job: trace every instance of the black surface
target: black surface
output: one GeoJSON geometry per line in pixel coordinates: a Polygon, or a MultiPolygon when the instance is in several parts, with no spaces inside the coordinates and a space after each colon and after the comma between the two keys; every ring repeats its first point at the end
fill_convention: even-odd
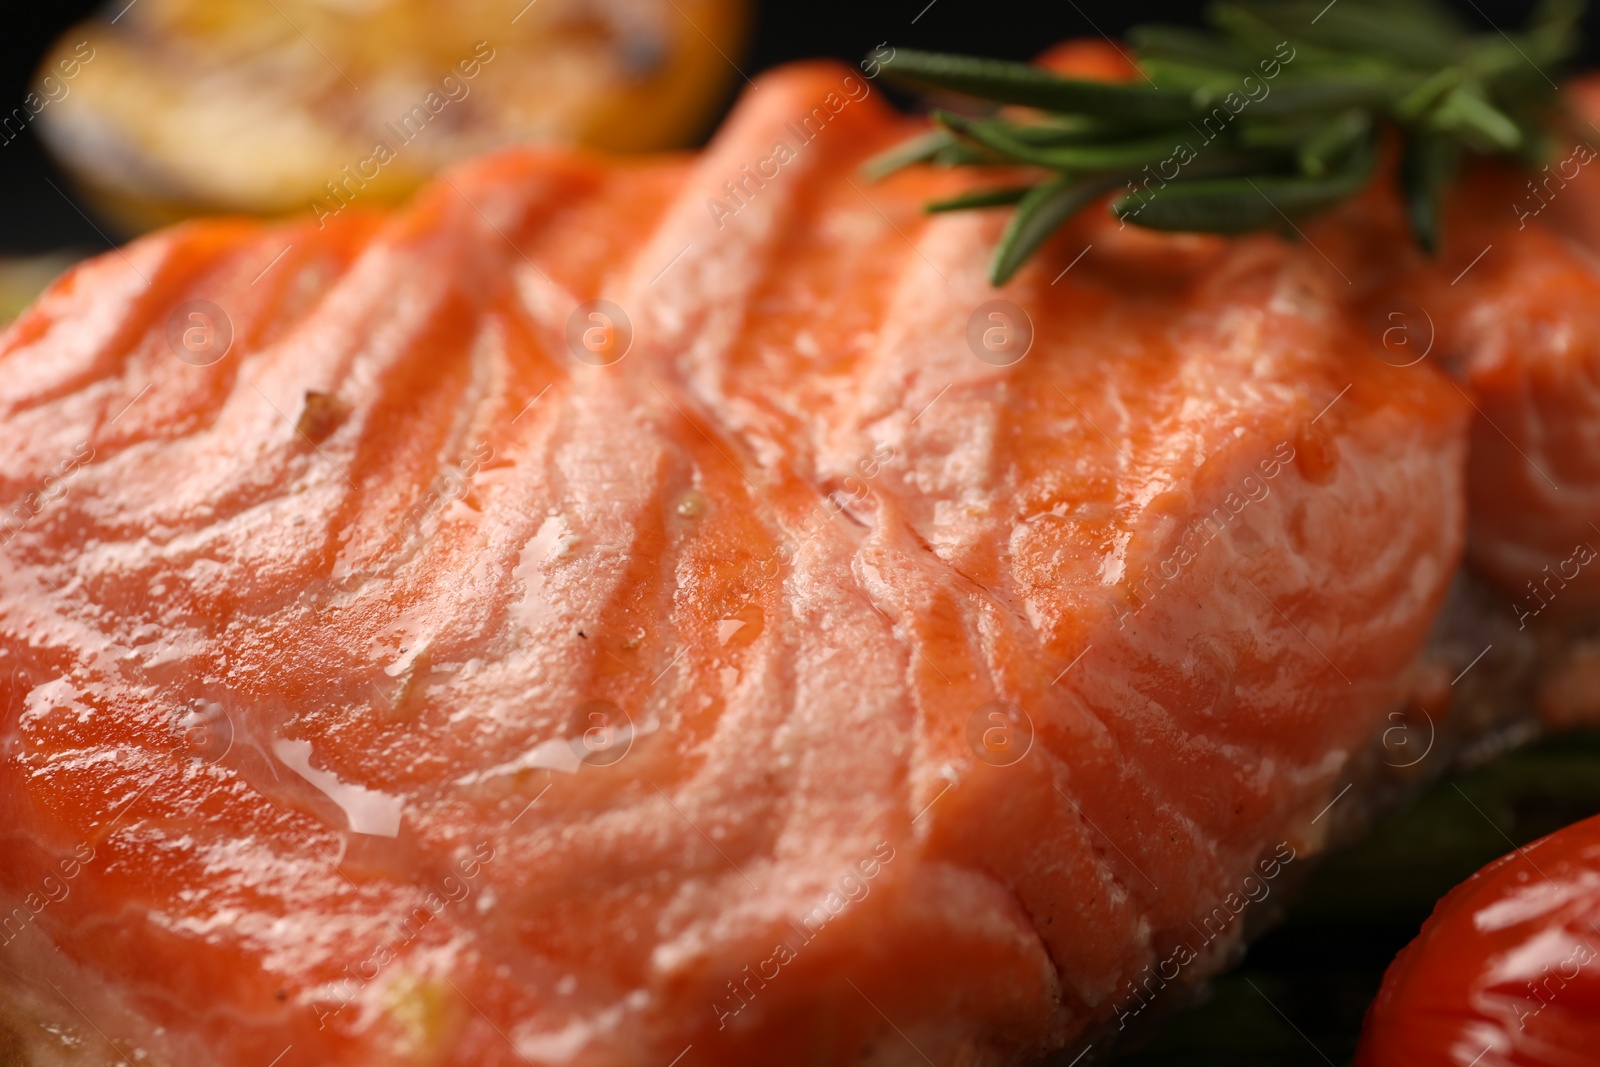
{"type": "Polygon", "coordinates": [[[1324,1067],[1348,1063],[1356,1048],[1363,1017],[1392,958],[1415,936],[1440,897],[1484,865],[1564,826],[1600,814],[1600,734],[1556,736],[1430,787],[1417,801],[1382,821],[1364,841],[1313,863],[1282,924],[1251,943],[1243,966],[1207,986],[1198,1005],[1169,1017],[1163,1026],[1122,1047],[1114,1067],[1324,1067]]]}
{"type": "MultiPolygon", "coordinates": [[[[106,243],[68,198],[73,193],[63,177],[47,160],[31,127],[22,135],[0,145],[0,253],[41,252],[63,247],[99,249],[106,243]]],[[[21,105],[42,54],[59,34],[100,6],[85,0],[27,0],[9,5],[4,23],[0,25],[0,105],[6,115],[21,105]]]]}
{"type": "MultiPolygon", "coordinates": [[[[1102,33],[1116,37],[1134,23],[1154,21],[1195,22],[1200,4],[1141,0],[1123,3],[1064,0],[895,0],[889,3],[852,0],[768,0],[760,5],[751,49],[741,67],[751,74],[797,57],[828,56],[855,62],[880,42],[1025,58],[1060,39],[1102,33]]],[[[48,162],[32,130],[0,147],[0,253],[37,252],[67,246],[96,250],[106,243],[95,225],[112,234],[110,226],[99,219],[92,225],[69,198],[73,191],[66,179],[48,162]]],[[[0,29],[0,99],[7,111],[20,104],[40,56],[54,38],[101,5],[81,0],[25,0],[10,5],[0,29]]],[[[1509,26],[1520,25],[1534,4],[1491,0],[1458,0],[1454,5],[1471,19],[1509,26]]],[[[1593,64],[1599,54],[1593,44],[1600,41],[1600,5],[1590,5],[1587,62],[1593,64]]],[[[113,10],[121,10],[127,0],[113,0],[113,10]]]]}

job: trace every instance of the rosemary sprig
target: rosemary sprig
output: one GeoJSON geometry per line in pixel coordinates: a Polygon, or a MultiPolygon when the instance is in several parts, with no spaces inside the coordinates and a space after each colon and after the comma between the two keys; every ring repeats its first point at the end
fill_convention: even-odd
{"type": "Polygon", "coordinates": [[[864,168],[875,179],[911,165],[1034,167],[1045,173],[1030,184],[1011,183],[926,205],[935,212],[1017,205],[990,265],[992,283],[1002,285],[1061,224],[1113,189],[1126,189],[1109,207],[1123,222],[1159,230],[1231,234],[1280,225],[1348,198],[1369,182],[1384,127],[1398,129],[1404,147],[1397,174],[1414,237],[1429,252],[1437,247],[1441,198],[1465,155],[1510,154],[1532,163],[1545,155],[1555,109],[1555,81],[1578,46],[1583,0],[1544,0],[1520,34],[1473,33],[1433,0],[1237,0],[1208,6],[1209,31],[1152,24],[1129,33],[1142,79],[1115,83],[1061,77],[1028,64],[899,49],[881,66],[888,77],[911,88],[953,93],[1009,108],[974,117],[936,109],[934,129],[877,157],[864,168]]]}

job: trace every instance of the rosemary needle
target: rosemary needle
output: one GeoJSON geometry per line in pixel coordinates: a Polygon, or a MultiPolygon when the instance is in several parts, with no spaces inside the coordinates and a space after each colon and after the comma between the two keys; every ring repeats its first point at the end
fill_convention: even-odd
{"type": "Polygon", "coordinates": [[[871,160],[865,170],[874,179],[915,164],[1008,167],[1010,183],[929,204],[937,212],[1017,205],[989,267],[992,283],[1003,285],[1060,225],[1114,189],[1111,211],[1125,223],[1154,229],[1230,234],[1283,225],[1284,220],[1326,208],[1357,193],[1371,178],[1383,129],[1397,129],[1403,145],[1397,176],[1414,238],[1430,253],[1438,244],[1441,199],[1465,155],[1511,154],[1532,162],[1545,153],[1556,105],[1553,81],[1577,48],[1583,0],[1544,0],[1520,34],[1472,33],[1435,0],[1347,0],[1324,8],[1322,0],[1240,0],[1209,5],[1206,30],[1155,25],[1135,28],[1130,35],[1143,81],[1107,82],[1063,77],[1029,64],[901,49],[881,63],[886,76],[911,88],[955,93],[1008,108],[978,118],[937,110],[934,129],[871,160]],[[1042,175],[1028,184],[1015,184],[1015,167],[1036,167],[1042,175]]]}

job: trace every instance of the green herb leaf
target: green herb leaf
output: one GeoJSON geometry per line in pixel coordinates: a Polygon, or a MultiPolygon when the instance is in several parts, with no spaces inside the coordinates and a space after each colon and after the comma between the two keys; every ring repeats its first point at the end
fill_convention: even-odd
{"type": "Polygon", "coordinates": [[[1036,250],[1064,222],[1118,183],[1102,178],[1072,179],[1062,176],[1035,187],[1023,198],[996,248],[990,267],[991,282],[997,286],[1004,285],[1036,250]]]}
{"type": "Polygon", "coordinates": [[[1448,138],[1435,135],[1421,134],[1408,139],[1401,159],[1401,180],[1407,214],[1414,235],[1419,245],[1431,254],[1438,246],[1441,208],[1444,191],[1455,174],[1459,161],[1459,145],[1448,138]]]}
{"type": "Polygon", "coordinates": [[[1487,151],[1496,149],[1509,150],[1517,148],[1521,143],[1523,135],[1517,124],[1491,103],[1475,83],[1468,81],[1457,85],[1445,98],[1433,115],[1430,124],[1435,130],[1460,132],[1470,145],[1487,151]]]}
{"type": "Polygon", "coordinates": [[[1146,83],[1115,83],[1063,78],[1028,64],[900,49],[881,66],[885,75],[898,82],[915,87],[949,90],[976,98],[1070,114],[1137,120],[1166,120],[1186,117],[1195,111],[1188,99],[1177,93],[1164,92],[1146,83]]]}
{"type": "Polygon", "coordinates": [[[1341,201],[1360,189],[1371,171],[1368,165],[1344,175],[1326,178],[1282,177],[1266,176],[1200,180],[1173,184],[1144,198],[1131,193],[1117,199],[1112,206],[1113,212],[1124,221],[1155,230],[1236,234],[1273,226],[1341,201]]]}
{"type": "Polygon", "coordinates": [[[1081,172],[1109,170],[1136,170],[1146,164],[1159,161],[1174,152],[1174,143],[1170,136],[1164,135],[1149,139],[1054,147],[1037,147],[1016,136],[1003,124],[974,122],[949,112],[934,112],[934,119],[951,130],[1015,161],[1064,171],[1081,172]]]}
{"type": "Polygon", "coordinates": [[[904,142],[868,160],[862,167],[863,174],[871,180],[875,181],[914,164],[932,161],[944,150],[955,144],[955,138],[947,129],[936,129],[904,142]]]}
{"type": "Polygon", "coordinates": [[[1033,187],[1025,186],[1016,186],[981,190],[942,200],[930,202],[923,206],[926,213],[936,213],[1001,206],[1007,206],[1018,203],[1028,195],[1033,187]]]}
{"type": "Polygon", "coordinates": [[[1359,109],[1351,109],[1342,113],[1303,141],[1299,148],[1298,159],[1302,172],[1312,176],[1321,176],[1329,172],[1340,158],[1359,145],[1369,140],[1373,122],[1369,113],[1359,109]]]}
{"type": "Polygon", "coordinates": [[[1350,198],[1371,180],[1381,129],[1397,127],[1404,147],[1397,177],[1413,233],[1424,250],[1438,247],[1442,198],[1465,153],[1513,155],[1536,166],[1557,112],[1553,79],[1577,49],[1582,0],[1543,0],[1524,33],[1473,32],[1436,0],[1233,0],[1208,7],[1209,31],[1167,26],[1142,26],[1130,32],[1143,81],[1106,82],[1069,78],[1021,63],[899,49],[882,69],[901,84],[1030,110],[976,116],[936,111],[937,129],[868,163],[873,177],[913,164],[1027,166],[1046,172],[1036,185],[981,189],[928,205],[935,212],[1018,205],[990,267],[995,284],[1004,284],[1057,227],[1106,192],[1126,183],[1133,190],[1113,200],[1112,210],[1123,222],[1161,230],[1227,233],[1274,227],[1350,198]]]}
{"type": "Polygon", "coordinates": [[[1137,48],[1142,60],[1159,59],[1181,60],[1227,70],[1236,70],[1249,65],[1250,59],[1231,41],[1192,28],[1161,25],[1135,26],[1129,33],[1130,42],[1137,48]]]}

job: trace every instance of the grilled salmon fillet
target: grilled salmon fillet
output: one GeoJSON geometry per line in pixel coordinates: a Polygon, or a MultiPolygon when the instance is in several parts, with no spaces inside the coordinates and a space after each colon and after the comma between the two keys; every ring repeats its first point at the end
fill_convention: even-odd
{"type": "MultiPolygon", "coordinates": [[[[1599,137],[1580,120],[1575,133],[1557,133],[1551,163],[1534,172],[1508,164],[1478,163],[1467,172],[1446,200],[1441,248],[1431,256],[1415,247],[1391,182],[1376,182],[1361,199],[1305,226],[1305,233],[1346,278],[1349,311],[1364,322],[1397,366],[1424,359],[1449,371],[1474,407],[1469,471],[1470,559],[1475,570],[1505,591],[1505,611],[1525,627],[1594,617],[1600,599],[1600,494],[1600,229],[1600,178],[1592,173],[1599,137]]],[[[1600,119],[1600,78],[1589,76],[1568,87],[1566,100],[1577,118],[1600,119]]]]}
{"type": "Polygon", "coordinates": [[[1577,132],[1558,134],[1550,163],[1537,171],[1479,160],[1467,170],[1446,198],[1441,247],[1431,255],[1416,247],[1392,181],[1377,181],[1358,198],[1301,225],[1306,243],[1340,275],[1339,298],[1350,321],[1361,323],[1380,357],[1398,367],[1432,365],[1444,371],[1472,410],[1468,467],[1468,570],[1430,656],[1459,671],[1481,651],[1490,657],[1469,682],[1452,693],[1457,716],[1474,720],[1465,732],[1502,725],[1526,707],[1554,728],[1600,722],[1600,396],[1600,179],[1591,174],[1599,140],[1581,119],[1600,119],[1600,77],[1577,78],[1565,91],[1577,132]]]}
{"type": "Polygon", "coordinates": [[[1086,215],[999,294],[983,276],[1001,216],[923,216],[919,205],[968,179],[919,170],[868,186],[856,166],[909,131],[858,72],[822,63],[767,76],[703,155],[621,163],[553,150],[509,151],[454,170],[393,216],[347,212],[323,227],[219,220],[167,230],[72,270],[0,339],[0,480],[14,505],[0,552],[2,1040],[23,1062],[185,1065],[1004,1064],[1094,1042],[1224,965],[1283,871],[1320,846],[1347,767],[1418,684],[1418,655],[1464,550],[1470,402],[1431,366],[1394,367],[1344,305],[1346,282],[1318,254],[1276,239],[1161,238],[1086,215]]]}
{"type": "MultiPolygon", "coordinates": [[[[1395,190],[1393,150],[1381,178],[1352,200],[1294,226],[1293,234],[1339,278],[1334,291],[1348,316],[1364,330],[1380,358],[1400,368],[1428,363],[1445,371],[1473,410],[1469,467],[1469,556],[1474,578],[1493,586],[1495,624],[1510,618],[1515,634],[1557,632],[1557,646],[1592,627],[1600,601],[1600,499],[1600,240],[1600,178],[1591,173],[1600,151],[1600,74],[1574,78],[1562,93],[1570,121],[1553,132],[1550,162],[1539,169],[1476,159],[1447,192],[1438,250],[1420,249],[1395,190]]],[[[1074,77],[1137,81],[1139,74],[1123,52],[1102,40],[1076,40],[1060,44],[1040,57],[1039,64],[1074,77]]],[[[1560,698],[1558,717],[1600,718],[1600,697],[1578,705],[1560,698]]]]}

